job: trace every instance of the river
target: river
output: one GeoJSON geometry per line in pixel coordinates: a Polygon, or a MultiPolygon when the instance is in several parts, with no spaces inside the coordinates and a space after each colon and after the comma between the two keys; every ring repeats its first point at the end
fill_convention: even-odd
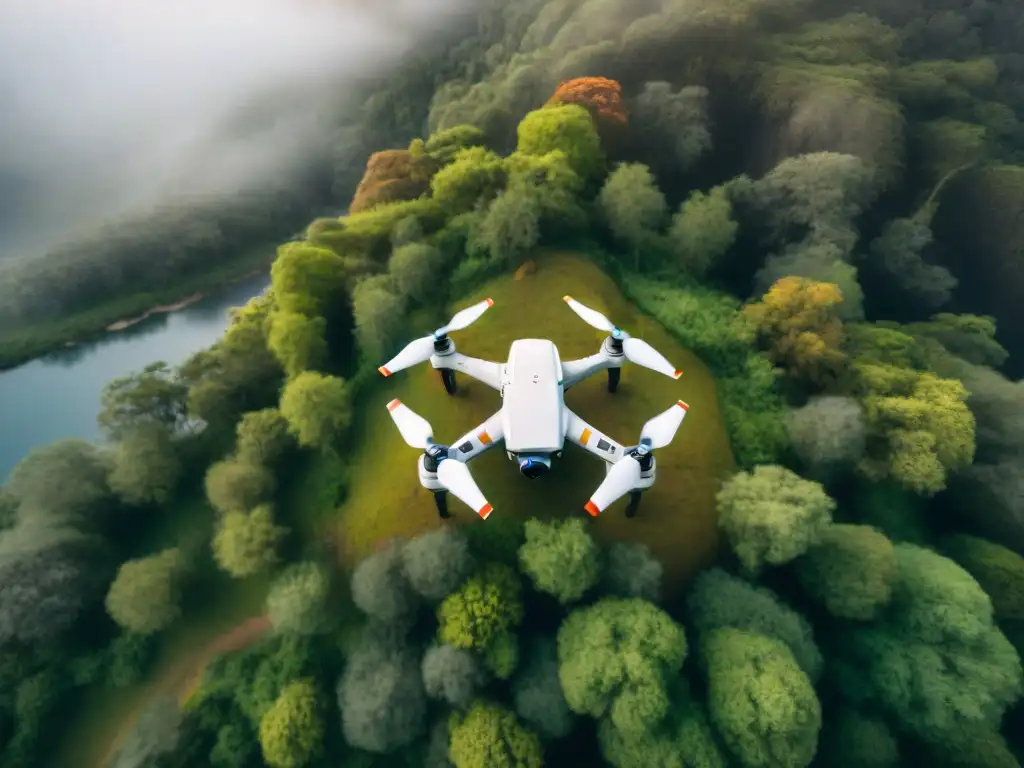
{"type": "Polygon", "coordinates": [[[138,371],[151,362],[161,360],[173,365],[182,362],[194,353],[210,346],[221,336],[227,325],[229,308],[242,305],[270,284],[266,275],[239,281],[181,310],[152,316],[122,331],[110,333],[35,360],[0,374],[0,483],[7,479],[11,469],[32,449],[69,436],[98,441],[101,436],[96,422],[102,389],[110,380],[138,371]]]}

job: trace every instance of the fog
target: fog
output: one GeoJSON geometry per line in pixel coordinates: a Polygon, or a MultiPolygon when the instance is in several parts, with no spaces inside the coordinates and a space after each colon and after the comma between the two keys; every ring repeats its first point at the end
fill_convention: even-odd
{"type": "Polygon", "coordinates": [[[395,64],[401,55],[451,23],[470,0],[395,0],[370,4],[333,0],[170,0],[152,3],[123,0],[34,0],[30,3],[0,3],[0,257],[34,254],[100,219],[144,208],[170,194],[223,194],[278,174],[321,146],[326,137],[324,107],[337,108],[361,78],[395,64]]]}

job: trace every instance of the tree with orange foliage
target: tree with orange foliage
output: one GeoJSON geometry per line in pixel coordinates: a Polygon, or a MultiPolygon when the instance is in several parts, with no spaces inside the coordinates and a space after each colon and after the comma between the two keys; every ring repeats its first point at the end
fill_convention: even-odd
{"type": "Polygon", "coordinates": [[[430,177],[437,169],[437,164],[422,149],[423,141],[417,141],[408,149],[392,149],[373,153],[369,158],[363,175],[349,208],[349,212],[353,214],[370,209],[379,204],[417,199],[428,189],[430,177]]]}
{"type": "Polygon", "coordinates": [[[842,293],[836,284],[818,282],[800,277],[788,276],[777,280],[761,300],[747,305],[742,312],[753,322],[760,340],[767,348],[771,359],[786,370],[788,374],[820,385],[837,376],[847,360],[843,351],[844,331],[838,312],[842,301],[842,293]]]}
{"type": "Polygon", "coordinates": [[[587,109],[604,141],[621,134],[627,126],[628,114],[621,98],[621,86],[617,81],[601,77],[583,77],[564,81],[559,84],[547,105],[577,104],[587,109]]]}

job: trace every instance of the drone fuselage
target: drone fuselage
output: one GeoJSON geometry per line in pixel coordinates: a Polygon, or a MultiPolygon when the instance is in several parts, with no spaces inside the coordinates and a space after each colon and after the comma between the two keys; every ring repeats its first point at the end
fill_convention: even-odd
{"type": "Polygon", "coordinates": [[[514,455],[546,456],[561,451],[564,443],[564,427],[563,422],[564,400],[561,364],[557,348],[552,341],[539,339],[520,339],[513,342],[510,348],[508,360],[502,371],[502,404],[501,415],[506,451],[514,455]]]}

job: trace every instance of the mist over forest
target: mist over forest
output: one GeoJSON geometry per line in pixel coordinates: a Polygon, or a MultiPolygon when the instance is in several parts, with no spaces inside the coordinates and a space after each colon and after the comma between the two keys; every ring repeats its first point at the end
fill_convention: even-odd
{"type": "Polygon", "coordinates": [[[104,221],[142,218],[160,204],[201,205],[259,187],[288,188],[311,164],[328,162],[340,114],[354,107],[347,98],[369,79],[385,73],[402,57],[452,21],[447,13],[468,5],[460,0],[439,3],[395,2],[369,9],[360,4],[332,2],[292,3],[282,0],[212,3],[189,0],[167,4],[137,4],[105,0],[85,4],[68,0],[43,0],[29,4],[9,3],[0,8],[0,86],[5,112],[0,124],[0,259],[42,258],[48,248],[93,231],[104,221]]]}

